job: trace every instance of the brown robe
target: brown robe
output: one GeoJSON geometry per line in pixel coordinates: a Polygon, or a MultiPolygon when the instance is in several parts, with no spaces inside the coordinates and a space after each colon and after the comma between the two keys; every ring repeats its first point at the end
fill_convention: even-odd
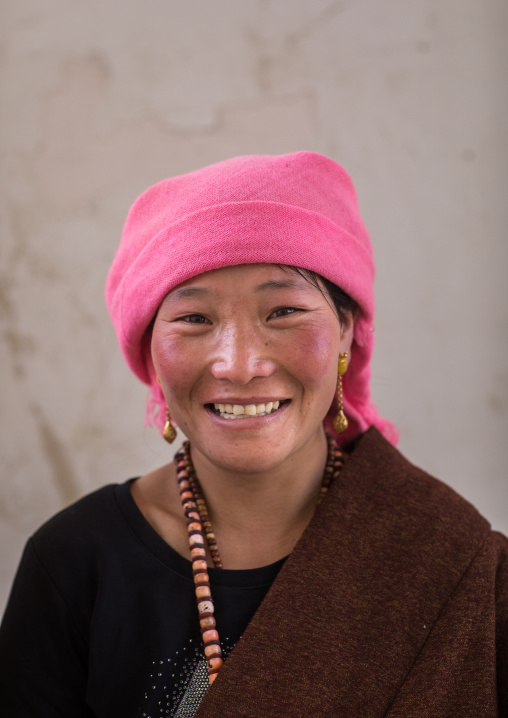
{"type": "Polygon", "coordinates": [[[359,441],[341,473],[309,525],[196,713],[196,718],[338,717],[441,718],[508,716],[508,539],[494,532],[474,508],[445,485],[410,464],[372,427],[359,441]]]}

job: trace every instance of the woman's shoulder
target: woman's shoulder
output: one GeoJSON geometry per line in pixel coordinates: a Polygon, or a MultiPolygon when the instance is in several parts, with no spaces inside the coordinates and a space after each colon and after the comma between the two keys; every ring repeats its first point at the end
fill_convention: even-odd
{"type": "Polygon", "coordinates": [[[474,556],[487,539],[502,545],[506,539],[499,534],[494,537],[489,523],[472,504],[443,482],[411,463],[375,429],[371,428],[360,438],[350,456],[343,471],[343,479],[351,493],[354,509],[360,513],[366,531],[371,530],[389,543],[394,540],[408,549],[412,546],[419,551],[428,550],[435,557],[439,555],[465,559],[474,556]]]}
{"type": "Polygon", "coordinates": [[[85,496],[59,512],[43,524],[30,538],[25,547],[18,570],[15,585],[28,587],[35,586],[35,591],[41,595],[55,591],[68,606],[76,606],[84,616],[92,604],[101,575],[118,565],[121,559],[132,562],[134,540],[132,528],[122,509],[122,496],[125,503],[129,492],[129,482],[107,485],[85,496]]]}
{"type": "Polygon", "coordinates": [[[443,481],[433,476],[407,459],[401,452],[386,440],[376,428],[372,427],[360,438],[353,451],[348,463],[355,474],[356,479],[361,481],[369,492],[378,491],[388,500],[392,497],[415,509],[418,513],[441,514],[447,513],[465,518],[469,516],[474,521],[485,525],[489,524],[480,514],[474,506],[443,481]]]}
{"type": "Polygon", "coordinates": [[[125,521],[120,507],[122,496],[129,492],[129,482],[122,484],[108,484],[86,495],[60,511],[44,523],[31,537],[31,542],[37,552],[41,555],[56,555],[61,556],[67,552],[75,553],[96,547],[100,550],[120,532],[125,531],[125,521]]]}

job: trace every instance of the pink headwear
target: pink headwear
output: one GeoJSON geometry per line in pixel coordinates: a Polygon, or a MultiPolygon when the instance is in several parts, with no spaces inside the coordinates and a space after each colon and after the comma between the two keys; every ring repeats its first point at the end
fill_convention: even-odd
{"type": "MultiPolygon", "coordinates": [[[[152,388],[147,408],[147,422],[154,421],[160,428],[165,418],[165,400],[157,382],[150,351],[150,325],[162,300],[176,286],[194,276],[218,268],[240,264],[271,263],[290,265],[314,271],[338,285],[359,304],[361,311],[356,321],[349,368],[343,379],[344,407],[350,427],[339,439],[348,441],[375,424],[394,444],[398,434],[390,422],[380,417],[370,399],[370,361],[374,343],[373,328],[374,301],[373,296],[374,266],[369,236],[361,218],[352,181],[342,167],[327,157],[311,152],[299,152],[280,156],[262,155],[239,156],[183,175],[162,180],[144,192],[130,208],[119,247],[106,282],[106,300],[124,357],[136,376],[152,388]]],[[[333,406],[325,421],[330,432],[334,410],[333,406]]]]}

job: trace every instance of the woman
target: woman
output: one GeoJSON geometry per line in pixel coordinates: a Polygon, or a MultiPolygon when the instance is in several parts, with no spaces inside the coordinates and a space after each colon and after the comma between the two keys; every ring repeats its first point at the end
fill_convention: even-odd
{"type": "Polygon", "coordinates": [[[125,484],[105,487],[56,516],[29,541],[15,582],[1,633],[3,715],[16,716],[319,716],[508,716],[508,600],[507,543],[472,507],[445,486],[408,463],[395,449],[396,430],[378,415],[369,398],[369,370],[373,341],[373,267],[370,241],[359,214],[353,185],[341,166],[322,156],[304,152],[289,155],[240,157],[158,183],[140,197],[131,210],[108,279],[106,297],[124,356],[134,373],[151,388],[148,415],[172,442],[177,424],[190,441],[168,466],[125,484]]]}

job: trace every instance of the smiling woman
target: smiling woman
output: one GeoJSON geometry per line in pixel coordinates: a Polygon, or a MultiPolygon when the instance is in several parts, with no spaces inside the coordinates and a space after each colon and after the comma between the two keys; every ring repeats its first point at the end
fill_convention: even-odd
{"type": "Polygon", "coordinates": [[[441,483],[410,464],[395,449],[397,434],[391,423],[379,416],[369,397],[370,362],[373,346],[373,267],[371,246],[348,174],[331,159],[303,151],[292,155],[239,157],[158,183],[140,196],[131,209],[107,283],[106,298],[124,356],[136,376],[151,387],[146,416],[171,443],[177,425],[188,439],[173,460],[150,474],[93,493],[48,522],[28,542],[0,633],[0,712],[8,716],[139,717],[380,716],[508,716],[508,600],[507,539],[493,532],[476,510],[441,483]]]}
{"type": "MultiPolygon", "coordinates": [[[[286,462],[314,461],[316,468],[310,472],[321,476],[325,443],[323,422],[332,402],[337,382],[337,369],[340,353],[351,351],[353,336],[352,316],[342,327],[332,302],[325,290],[316,287],[301,276],[273,265],[253,264],[222,268],[197,276],[167,295],[159,308],[154,324],[151,344],[152,358],[171,415],[191,442],[196,468],[207,462],[235,474],[269,472],[272,482],[280,471],[287,473],[286,462]],[[243,420],[227,421],[229,417],[243,420]]],[[[282,478],[274,482],[283,491],[287,491],[282,478]]]]}

